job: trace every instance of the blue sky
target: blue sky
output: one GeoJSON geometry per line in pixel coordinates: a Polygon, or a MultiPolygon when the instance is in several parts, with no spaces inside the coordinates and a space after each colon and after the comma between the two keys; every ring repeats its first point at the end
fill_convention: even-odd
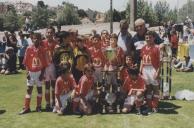
{"type": "MultiPolygon", "coordinates": [[[[101,11],[103,12],[107,10],[108,10],[109,6],[110,0],[43,0],[45,3],[46,4],[50,5],[51,6],[56,6],[61,4],[62,2],[63,1],[67,1],[71,3],[72,3],[80,8],[85,9],[85,10],[89,8],[95,10],[101,11]]],[[[120,11],[125,9],[126,7],[126,3],[130,0],[113,0],[113,7],[120,11]]],[[[170,5],[171,8],[173,8],[177,6],[177,4],[180,8],[183,4],[185,4],[187,0],[166,0],[170,5]]],[[[36,4],[38,0],[0,0],[0,2],[3,1],[19,1],[30,2],[34,4],[36,4]]],[[[152,2],[154,4],[159,0],[144,0],[147,1],[152,2]]]]}

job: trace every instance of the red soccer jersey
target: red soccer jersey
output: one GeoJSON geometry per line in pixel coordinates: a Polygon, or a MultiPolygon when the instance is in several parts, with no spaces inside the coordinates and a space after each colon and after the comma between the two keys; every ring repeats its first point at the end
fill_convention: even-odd
{"type": "Polygon", "coordinates": [[[158,46],[156,45],[151,46],[145,45],[141,50],[141,58],[143,59],[141,59],[143,66],[147,65],[151,65],[157,70],[160,66],[160,51],[158,46]]]}
{"type": "Polygon", "coordinates": [[[48,64],[52,63],[54,61],[52,60],[53,56],[54,50],[56,46],[58,43],[55,41],[54,41],[51,43],[48,42],[48,40],[44,40],[42,43],[42,45],[44,48],[46,52],[46,60],[48,64]]]}
{"type": "Polygon", "coordinates": [[[120,72],[120,78],[123,83],[125,80],[129,75],[127,70],[129,69],[126,67],[124,67],[120,72]]]}
{"type": "Polygon", "coordinates": [[[133,90],[145,91],[145,83],[142,77],[139,75],[137,79],[138,80],[132,80],[129,75],[124,82],[123,86],[124,92],[125,90],[128,94],[129,96],[133,90]]]}
{"type": "Polygon", "coordinates": [[[68,77],[69,78],[64,79],[60,76],[57,78],[55,86],[55,94],[58,95],[62,95],[68,93],[69,91],[75,89],[73,88],[77,86],[75,80],[72,75],[68,77]]]}
{"type": "Polygon", "coordinates": [[[87,75],[84,75],[80,78],[78,86],[79,90],[78,88],[78,94],[80,94],[85,97],[91,89],[94,83],[94,78],[92,77],[88,78],[88,77],[85,76],[87,75]]]}
{"type": "Polygon", "coordinates": [[[171,34],[170,41],[172,44],[172,48],[178,48],[178,42],[179,40],[177,35],[175,34],[173,34],[172,36],[171,34]]]}
{"type": "Polygon", "coordinates": [[[42,46],[40,46],[37,48],[33,45],[32,45],[27,48],[23,62],[23,63],[26,67],[28,71],[35,72],[40,71],[48,65],[46,60],[44,48],[43,50],[42,46]]]}
{"type": "Polygon", "coordinates": [[[102,53],[101,49],[97,49],[93,47],[92,47],[89,49],[91,57],[94,67],[103,67],[104,66],[105,58],[103,52],[102,53]]]}

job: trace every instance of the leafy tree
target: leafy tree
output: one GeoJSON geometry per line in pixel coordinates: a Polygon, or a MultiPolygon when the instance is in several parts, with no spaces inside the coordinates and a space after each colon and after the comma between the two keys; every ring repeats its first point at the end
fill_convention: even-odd
{"type": "Polygon", "coordinates": [[[64,9],[59,10],[57,13],[57,20],[58,24],[62,25],[66,25],[79,24],[81,23],[79,19],[78,13],[77,11],[78,9],[72,4],[67,2],[63,2],[64,7],[62,8],[64,9]]]}
{"type": "Polygon", "coordinates": [[[79,17],[83,18],[86,17],[87,17],[87,16],[86,12],[82,9],[79,9],[78,12],[79,17]]]}
{"type": "Polygon", "coordinates": [[[168,18],[167,20],[167,16],[169,12],[169,3],[168,5],[167,1],[159,0],[161,1],[157,1],[156,5],[154,7],[154,11],[155,11],[158,18],[158,23],[161,24],[163,22],[167,22],[168,18]]]}
{"type": "Polygon", "coordinates": [[[37,7],[33,9],[32,17],[32,21],[33,27],[34,29],[38,28],[42,28],[46,27],[49,23],[49,18],[48,7],[49,6],[45,5],[43,1],[38,1],[37,6],[37,7]]]}
{"type": "MultiPolygon", "coordinates": [[[[121,13],[115,9],[113,9],[113,22],[119,22],[121,19],[121,13]]],[[[106,11],[105,17],[105,21],[108,22],[110,21],[110,9],[107,13],[106,11]]]]}
{"type": "Polygon", "coordinates": [[[9,31],[14,31],[18,29],[19,28],[18,23],[18,16],[14,7],[13,6],[9,6],[8,12],[3,15],[3,28],[9,31]]]}
{"type": "Polygon", "coordinates": [[[191,19],[192,20],[194,21],[194,14],[193,16],[194,10],[194,1],[190,0],[188,0],[187,3],[182,6],[183,7],[179,9],[178,16],[178,21],[183,22],[184,22],[187,16],[189,16],[191,19]]]}

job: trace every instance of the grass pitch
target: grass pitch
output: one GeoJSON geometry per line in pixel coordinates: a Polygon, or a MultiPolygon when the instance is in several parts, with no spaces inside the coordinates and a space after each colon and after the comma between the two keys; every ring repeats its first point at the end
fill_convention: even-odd
{"type": "MultiPolygon", "coordinates": [[[[69,115],[59,116],[56,114],[49,112],[43,112],[39,113],[35,112],[23,115],[18,115],[22,108],[23,104],[24,96],[26,92],[26,86],[25,73],[24,72],[14,75],[7,75],[9,76],[0,75],[0,128],[194,128],[194,101],[167,100],[160,101],[160,108],[159,113],[154,114],[147,116],[139,116],[133,113],[127,114],[109,114],[103,115],[99,114],[95,115],[81,117],[77,115],[69,115]]],[[[173,83],[172,90],[172,95],[174,95],[176,91],[187,89],[194,91],[194,73],[181,73],[173,72],[172,83],[173,83]]],[[[33,93],[31,107],[31,111],[35,110],[36,104],[36,88],[34,88],[33,93]]],[[[45,105],[44,98],[43,100],[43,108],[45,105]]]]}

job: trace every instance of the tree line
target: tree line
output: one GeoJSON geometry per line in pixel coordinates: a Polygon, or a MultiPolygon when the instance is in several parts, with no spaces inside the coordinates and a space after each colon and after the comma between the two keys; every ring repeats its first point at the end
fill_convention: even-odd
{"type": "MultiPolygon", "coordinates": [[[[32,12],[26,12],[22,15],[18,15],[14,7],[15,6],[9,6],[8,10],[5,14],[0,14],[0,30],[6,30],[13,31],[21,29],[25,23],[25,17],[31,17],[31,28],[34,30],[42,28],[44,28],[50,24],[53,25],[67,25],[80,24],[81,22],[80,20],[85,17],[89,17],[85,10],[81,9],[79,9],[74,5],[68,2],[63,2],[60,8],[61,9],[53,10],[49,9],[47,5],[42,1],[38,1],[36,6],[33,8],[32,12]]],[[[176,23],[181,22],[183,22],[186,16],[190,16],[191,19],[194,20],[193,10],[194,6],[194,1],[190,0],[188,0],[186,4],[181,7],[180,9],[175,8],[170,10],[170,5],[166,2],[168,1],[163,1],[159,0],[153,7],[152,3],[142,0],[137,0],[137,18],[143,18],[148,23],[152,26],[160,25],[169,21],[176,23]]],[[[130,17],[130,3],[127,3],[126,8],[124,11],[119,11],[115,9],[113,9],[113,20],[114,22],[118,22],[123,19],[129,19],[130,17]]],[[[108,10],[105,14],[105,22],[109,22],[110,20],[110,10],[108,10]]],[[[94,11],[94,19],[89,19],[94,22],[95,22],[95,17],[97,13],[98,12],[94,11]]]]}

